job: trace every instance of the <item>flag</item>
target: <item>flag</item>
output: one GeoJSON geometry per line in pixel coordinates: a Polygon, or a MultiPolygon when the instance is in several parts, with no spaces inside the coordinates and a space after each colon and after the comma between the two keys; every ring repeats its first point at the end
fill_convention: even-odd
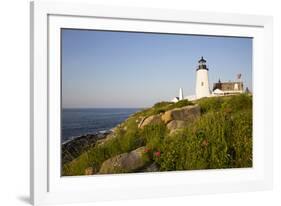
{"type": "Polygon", "coordinates": [[[237,75],[237,79],[241,79],[242,74],[240,73],[238,74],[237,75]]]}

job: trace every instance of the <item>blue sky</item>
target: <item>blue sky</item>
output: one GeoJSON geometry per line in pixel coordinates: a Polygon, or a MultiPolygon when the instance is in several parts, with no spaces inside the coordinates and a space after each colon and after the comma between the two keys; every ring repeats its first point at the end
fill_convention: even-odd
{"type": "Polygon", "coordinates": [[[237,74],[241,72],[244,85],[252,89],[252,38],[220,37],[185,35],[123,32],[98,31],[90,30],[78,30],[62,29],[62,104],[64,108],[97,108],[101,107],[112,108],[133,108],[148,107],[159,101],[168,101],[178,95],[179,88],[182,87],[185,96],[196,94],[195,93],[196,68],[201,55],[207,60],[207,64],[209,68],[209,79],[211,89],[214,82],[217,82],[219,78],[223,81],[235,80],[237,74]]]}

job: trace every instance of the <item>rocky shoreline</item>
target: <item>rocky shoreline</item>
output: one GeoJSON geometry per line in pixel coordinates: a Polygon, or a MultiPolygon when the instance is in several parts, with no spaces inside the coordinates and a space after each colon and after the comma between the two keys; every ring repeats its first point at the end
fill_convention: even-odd
{"type": "MultiPolygon", "coordinates": [[[[136,172],[151,172],[158,171],[159,169],[156,163],[152,161],[148,154],[147,148],[144,146],[135,149],[128,152],[119,154],[108,159],[104,161],[101,165],[100,169],[96,172],[95,168],[91,167],[86,168],[84,173],[85,175],[100,174],[104,174],[136,172]]],[[[195,119],[200,116],[200,107],[197,105],[190,105],[180,108],[175,108],[159,114],[146,116],[147,117],[140,117],[136,119],[138,129],[142,130],[148,125],[152,125],[162,123],[166,126],[170,133],[174,133],[183,128],[187,124],[195,119]]],[[[79,156],[84,152],[98,145],[102,145],[115,138],[116,134],[115,130],[118,128],[126,131],[127,129],[123,122],[111,130],[104,133],[90,134],[81,136],[70,141],[62,145],[62,164],[70,162],[79,156]]],[[[127,120],[131,118],[130,116],[127,120]]]]}
{"type": "Polygon", "coordinates": [[[101,133],[101,132],[93,134],[90,134],[82,135],[78,137],[76,137],[66,142],[61,145],[62,157],[61,155],[62,160],[62,164],[64,164],[70,162],[79,156],[84,152],[90,148],[95,146],[97,142],[102,140],[106,138],[108,135],[112,133],[112,131],[110,130],[101,133]]]}

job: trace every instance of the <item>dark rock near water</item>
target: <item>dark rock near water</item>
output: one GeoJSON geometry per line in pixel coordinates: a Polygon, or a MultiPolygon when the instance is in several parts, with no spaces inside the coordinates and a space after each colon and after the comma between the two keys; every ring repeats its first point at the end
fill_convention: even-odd
{"type": "Polygon", "coordinates": [[[80,155],[87,150],[95,145],[97,141],[102,139],[107,138],[105,137],[111,133],[109,132],[103,132],[105,133],[89,134],[81,136],[62,144],[61,148],[62,154],[62,164],[68,163],[80,155]]]}
{"type": "Polygon", "coordinates": [[[111,140],[117,137],[116,134],[116,132],[112,132],[105,137],[106,138],[98,139],[96,143],[97,145],[101,145],[109,141],[110,140],[111,140]]]}

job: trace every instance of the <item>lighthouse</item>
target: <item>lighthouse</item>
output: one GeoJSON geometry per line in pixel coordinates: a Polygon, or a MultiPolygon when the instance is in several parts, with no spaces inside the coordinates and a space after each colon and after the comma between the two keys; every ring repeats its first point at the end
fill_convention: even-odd
{"type": "Polygon", "coordinates": [[[198,99],[203,97],[207,97],[210,96],[209,80],[208,77],[208,69],[206,65],[206,61],[202,56],[200,60],[197,62],[199,63],[198,67],[196,71],[196,98],[198,99]]]}

